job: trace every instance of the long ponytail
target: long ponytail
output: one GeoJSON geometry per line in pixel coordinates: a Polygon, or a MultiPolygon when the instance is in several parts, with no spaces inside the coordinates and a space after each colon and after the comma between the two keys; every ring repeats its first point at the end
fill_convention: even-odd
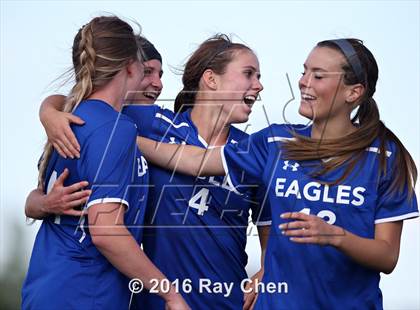
{"type": "MultiPolygon", "coordinates": [[[[131,26],[127,23],[115,16],[101,16],[93,19],[79,30],[73,42],[72,55],[75,78],[75,83],[66,99],[65,105],[63,111],[72,113],[82,100],[86,99],[101,87],[105,85],[122,69],[132,61],[141,60],[142,52],[138,41],[131,26]]],[[[47,142],[44,148],[44,152],[39,164],[38,186],[44,190],[45,172],[54,149],[51,143],[47,142]]]]}

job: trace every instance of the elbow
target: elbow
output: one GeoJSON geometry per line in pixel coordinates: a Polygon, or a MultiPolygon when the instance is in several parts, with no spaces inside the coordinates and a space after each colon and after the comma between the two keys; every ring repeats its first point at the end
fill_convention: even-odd
{"type": "Polygon", "coordinates": [[[392,257],[390,257],[384,265],[380,271],[385,274],[391,274],[394,270],[397,264],[398,260],[398,255],[392,257]]]}
{"type": "Polygon", "coordinates": [[[99,233],[94,230],[90,229],[90,231],[92,242],[99,251],[104,250],[108,247],[109,243],[109,238],[106,237],[108,236],[99,233]]]}
{"type": "Polygon", "coordinates": [[[385,274],[390,274],[392,273],[396,266],[396,262],[392,264],[388,264],[388,266],[384,266],[384,268],[380,271],[383,272],[385,274]]]}

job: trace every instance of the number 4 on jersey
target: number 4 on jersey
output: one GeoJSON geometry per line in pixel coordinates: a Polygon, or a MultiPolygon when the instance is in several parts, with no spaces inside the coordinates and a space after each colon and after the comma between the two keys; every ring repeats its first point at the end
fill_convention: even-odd
{"type": "Polygon", "coordinates": [[[209,210],[208,209],[207,202],[209,191],[208,189],[204,188],[203,188],[193,196],[191,198],[189,201],[189,207],[194,208],[198,210],[198,215],[203,215],[205,211],[209,210]]]}

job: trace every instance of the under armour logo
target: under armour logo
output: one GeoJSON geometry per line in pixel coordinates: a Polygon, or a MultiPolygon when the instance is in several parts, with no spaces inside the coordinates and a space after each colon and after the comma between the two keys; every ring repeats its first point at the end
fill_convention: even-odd
{"type": "MultiPolygon", "coordinates": [[[[170,137],[170,140],[168,144],[177,144],[176,139],[175,141],[175,137],[170,137]]],[[[184,145],[187,143],[185,141],[181,141],[181,144],[184,145]]]]}
{"type": "Polygon", "coordinates": [[[293,172],[294,171],[297,171],[299,166],[300,166],[299,163],[289,164],[289,161],[288,160],[284,161],[283,171],[284,170],[288,170],[286,169],[291,168],[293,172]]]}

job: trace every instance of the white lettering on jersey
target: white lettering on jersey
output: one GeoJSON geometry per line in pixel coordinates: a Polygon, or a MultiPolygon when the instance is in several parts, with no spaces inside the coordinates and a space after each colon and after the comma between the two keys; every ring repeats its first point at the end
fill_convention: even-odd
{"type": "Polygon", "coordinates": [[[319,189],[320,186],[321,188],[321,184],[317,182],[310,182],[306,184],[303,189],[303,194],[306,199],[310,201],[319,201],[321,192],[319,189]],[[312,191],[312,194],[310,194],[309,189],[311,188],[314,187],[319,188],[312,191]]]}
{"type": "Polygon", "coordinates": [[[320,201],[330,203],[334,203],[347,205],[351,204],[355,206],[359,206],[363,205],[365,198],[362,194],[367,190],[363,187],[359,186],[354,188],[348,185],[340,185],[336,186],[337,192],[335,196],[330,196],[330,186],[327,184],[321,184],[315,181],[309,182],[303,185],[299,184],[298,180],[292,180],[288,187],[286,184],[287,178],[277,178],[275,186],[275,195],[278,197],[285,197],[294,196],[298,199],[302,199],[301,193],[304,199],[311,201],[320,201]],[[303,187],[302,192],[300,189],[303,187]]]}
{"type": "Polygon", "coordinates": [[[301,195],[299,189],[299,184],[297,180],[293,180],[287,190],[284,196],[285,197],[289,197],[290,195],[294,195],[297,197],[295,198],[301,199],[301,195]]]}
{"type": "Polygon", "coordinates": [[[358,200],[353,199],[351,202],[353,205],[357,206],[361,206],[364,202],[364,197],[360,194],[366,191],[366,189],[362,187],[356,187],[353,191],[353,193],[354,197],[358,199],[358,200]]]}
{"type": "Polygon", "coordinates": [[[138,175],[138,177],[141,177],[145,175],[147,171],[148,167],[148,165],[146,160],[143,156],[139,157],[141,158],[137,157],[137,161],[138,167],[137,165],[138,171],[137,169],[138,175]]]}
{"type": "Polygon", "coordinates": [[[189,207],[194,208],[198,210],[198,215],[204,215],[204,212],[208,210],[208,204],[207,206],[209,191],[207,188],[203,188],[193,196],[190,198],[189,203],[189,207]]]}

